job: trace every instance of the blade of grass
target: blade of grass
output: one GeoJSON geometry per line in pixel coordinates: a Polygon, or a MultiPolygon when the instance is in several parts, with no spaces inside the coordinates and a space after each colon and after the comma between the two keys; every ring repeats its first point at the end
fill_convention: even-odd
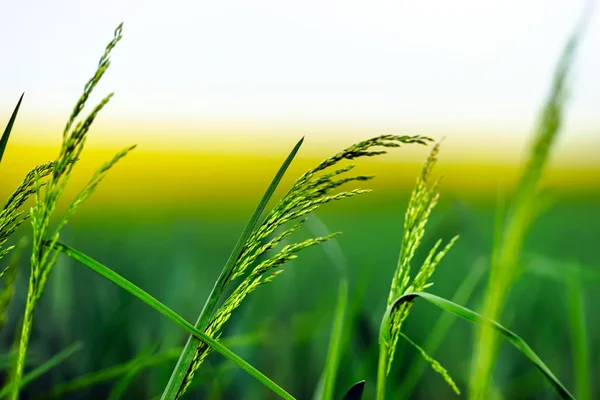
{"type": "Polygon", "coordinates": [[[365,380],[362,380],[353,385],[346,393],[342,399],[343,400],[361,400],[362,398],[363,393],[365,384],[365,380]]]}
{"type": "MultiPolygon", "coordinates": [[[[292,161],[295,157],[303,142],[304,138],[301,138],[294,147],[278,171],[260,201],[243,231],[218,278],[195,324],[195,328],[201,331],[204,330],[215,310],[225,285],[229,279],[233,271],[236,262],[243,250],[244,245],[256,227],[265,208],[292,161]]],[[[190,367],[193,361],[197,348],[197,342],[193,336],[189,336],[183,351],[174,369],[161,398],[163,400],[170,400],[175,399],[190,367]]]]}
{"type": "Polygon", "coordinates": [[[380,341],[390,341],[386,334],[389,330],[383,329],[386,325],[391,313],[394,308],[413,301],[418,297],[422,298],[444,310],[470,322],[480,325],[486,325],[490,327],[515,347],[530,360],[557,392],[562,399],[575,400],[573,396],[552,372],[541,359],[522,338],[510,330],[495,321],[485,317],[469,309],[448,300],[432,294],[424,292],[410,292],[395,299],[387,309],[382,322],[382,328],[380,332],[380,341]]]}
{"type": "Polygon", "coordinates": [[[325,400],[329,400],[333,399],[335,389],[335,385],[339,367],[341,356],[345,317],[348,299],[348,281],[344,279],[340,281],[337,304],[334,312],[334,316],[325,368],[322,379],[323,385],[320,399],[325,400]]]}
{"type": "MultiPolygon", "coordinates": [[[[469,299],[478,282],[481,280],[487,268],[486,264],[482,262],[475,264],[456,291],[451,301],[458,304],[465,304],[469,299]]],[[[408,399],[419,382],[421,376],[427,365],[424,359],[420,357],[416,357],[409,367],[407,375],[402,379],[402,383],[394,397],[398,399],[408,399]]],[[[447,313],[441,316],[438,320],[428,336],[423,347],[427,353],[432,354],[438,349],[454,322],[456,317],[451,314],[447,313]]]]}
{"type": "MultiPolygon", "coordinates": [[[[333,399],[343,345],[346,340],[347,333],[345,327],[345,322],[347,318],[348,300],[348,294],[347,263],[342,250],[339,245],[336,239],[332,239],[321,246],[330,262],[335,266],[341,276],[332,326],[331,334],[325,364],[325,368],[321,376],[317,387],[313,396],[313,400],[329,400],[333,399]]],[[[325,224],[314,214],[307,222],[307,228],[314,237],[327,236],[331,233],[325,224]]]]}
{"type": "Polygon", "coordinates": [[[200,330],[196,328],[178,314],[131,282],[122,277],[114,271],[75,249],[58,242],[53,245],[56,250],[61,252],[76,260],[130,293],[168,318],[182,327],[197,338],[233,362],[265,386],[286,400],[295,398],[247,362],[217,341],[213,339],[200,330]]]}
{"type": "MultiPolygon", "coordinates": [[[[75,353],[83,348],[83,344],[80,342],[76,342],[54,356],[43,364],[24,375],[20,382],[19,388],[23,387],[63,362],[75,353]]],[[[12,383],[9,382],[0,392],[0,398],[3,398],[9,395],[12,389],[12,383]]]]}
{"type": "Polygon", "coordinates": [[[0,141],[0,163],[1,161],[8,141],[17,115],[23,98],[24,94],[23,92],[11,116],[0,141]]]}
{"type": "Polygon", "coordinates": [[[590,351],[588,345],[587,332],[585,316],[585,304],[584,293],[579,280],[578,276],[567,276],[565,280],[569,320],[569,324],[571,332],[571,336],[573,356],[573,371],[575,386],[575,392],[579,400],[592,400],[590,378],[589,357],[590,351]]]}

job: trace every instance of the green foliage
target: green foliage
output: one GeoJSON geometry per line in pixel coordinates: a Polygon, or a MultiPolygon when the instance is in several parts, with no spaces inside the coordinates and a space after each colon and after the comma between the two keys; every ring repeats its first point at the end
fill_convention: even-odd
{"type": "MultiPolygon", "coordinates": [[[[297,220],[314,211],[324,204],[334,201],[352,197],[370,191],[361,189],[333,193],[336,189],[349,182],[370,180],[373,176],[363,176],[341,177],[341,175],[353,169],[355,165],[351,164],[331,172],[324,172],[341,161],[386,154],[385,150],[371,150],[376,147],[393,148],[412,143],[425,144],[431,139],[421,136],[406,136],[382,135],[353,145],[327,159],[298,178],[291,188],[274,207],[259,227],[250,234],[242,247],[239,255],[232,264],[231,272],[223,282],[222,288],[240,278],[245,277],[232,292],[210,319],[204,331],[208,336],[217,338],[222,327],[245,298],[261,285],[271,282],[282,270],[278,268],[288,261],[296,258],[299,251],[331,239],[338,234],[308,239],[304,241],[284,246],[278,253],[262,261],[259,260],[300,227],[306,220],[302,219],[291,227],[269,240],[270,236],[280,227],[290,222],[297,220]]],[[[191,382],[195,372],[209,353],[211,348],[200,342],[193,359],[183,379],[181,387],[174,393],[171,381],[163,394],[163,399],[179,398],[184,393],[191,382]]],[[[177,373],[183,369],[184,363],[178,363],[175,369],[177,373]]]]}
{"type": "Polygon", "coordinates": [[[57,251],[62,252],[76,260],[130,293],[186,330],[204,343],[223,355],[235,363],[241,368],[267,387],[277,394],[286,399],[293,399],[293,397],[263,374],[241,358],[220,343],[196,328],[179,315],[150,295],[109,268],[92,259],[84,254],[63,244],[59,243],[46,242],[45,245],[51,246],[57,251]]]}

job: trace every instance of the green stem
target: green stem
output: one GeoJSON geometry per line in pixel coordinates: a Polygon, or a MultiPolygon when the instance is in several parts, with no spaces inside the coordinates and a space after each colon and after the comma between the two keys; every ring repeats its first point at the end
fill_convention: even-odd
{"type": "Polygon", "coordinates": [[[10,398],[13,400],[18,400],[25,363],[29,340],[32,326],[35,303],[36,300],[33,286],[30,279],[30,283],[27,297],[19,345],[18,356],[13,378],[12,381],[12,390],[10,398]]]}
{"type": "Polygon", "coordinates": [[[388,354],[388,347],[384,340],[380,339],[379,348],[379,355],[377,377],[376,400],[385,400],[386,380],[387,376],[388,354]]]}

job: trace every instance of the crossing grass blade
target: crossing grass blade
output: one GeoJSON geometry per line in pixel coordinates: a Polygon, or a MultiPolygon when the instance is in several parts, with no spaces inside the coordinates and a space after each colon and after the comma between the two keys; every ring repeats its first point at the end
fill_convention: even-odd
{"type": "MultiPolygon", "coordinates": [[[[61,363],[83,348],[83,344],[80,342],[76,342],[54,356],[43,364],[24,375],[20,382],[20,388],[25,386],[61,363]]],[[[10,383],[0,391],[0,398],[3,398],[10,394],[13,385],[10,383]]]]}
{"type": "MultiPolygon", "coordinates": [[[[217,341],[208,336],[202,331],[196,328],[178,314],[131,282],[122,277],[114,271],[75,249],[61,243],[55,242],[52,247],[58,251],[62,252],[77,261],[81,263],[127,291],[182,327],[196,338],[209,346],[233,362],[265,386],[284,399],[294,399],[294,397],[288,393],[282,388],[240,357],[217,341]]],[[[47,245],[52,243],[46,242],[47,245]]]]}
{"type": "MultiPolygon", "coordinates": [[[[250,218],[230,255],[213,288],[199,316],[195,326],[199,330],[204,330],[209,322],[216,308],[225,286],[232,274],[235,264],[242,252],[244,245],[256,227],[264,210],[292,161],[295,157],[303,142],[304,138],[301,138],[294,147],[277,172],[250,218]]],[[[165,388],[162,397],[163,400],[176,398],[196,354],[197,348],[197,342],[193,336],[190,336],[165,388]]]]}
{"type": "Polygon", "coordinates": [[[17,115],[23,98],[25,94],[23,92],[11,116],[2,136],[0,140],[0,163],[1,161],[6,147],[17,115]]]}
{"type": "Polygon", "coordinates": [[[498,333],[515,347],[529,359],[542,374],[556,391],[562,399],[575,400],[573,396],[541,359],[522,338],[510,330],[498,323],[462,306],[440,297],[426,292],[411,292],[398,297],[387,309],[382,322],[382,328],[380,331],[380,341],[390,340],[386,325],[394,308],[402,306],[404,304],[412,302],[418,297],[422,298],[444,310],[470,322],[483,326],[488,326],[498,333]]]}
{"type": "Polygon", "coordinates": [[[343,400],[361,400],[364,390],[365,382],[366,381],[362,380],[353,385],[346,393],[342,399],[343,400]]]}

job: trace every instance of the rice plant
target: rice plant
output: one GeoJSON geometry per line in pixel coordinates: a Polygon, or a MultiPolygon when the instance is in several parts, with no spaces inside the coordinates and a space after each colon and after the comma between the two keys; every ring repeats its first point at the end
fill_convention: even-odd
{"type": "Polygon", "coordinates": [[[458,239],[457,235],[447,243],[445,247],[438,251],[442,241],[438,240],[415,275],[411,278],[411,262],[424,236],[426,225],[429,217],[439,198],[438,186],[439,180],[430,182],[432,170],[436,162],[439,149],[439,142],[433,148],[418,178],[410,199],[405,216],[403,238],[397,268],[393,276],[387,303],[388,309],[381,324],[379,358],[377,377],[377,399],[381,400],[385,398],[386,379],[390,371],[399,338],[402,337],[415,347],[430,364],[436,372],[440,373],[456,393],[460,393],[456,385],[446,370],[420,347],[401,332],[402,324],[408,316],[412,303],[405,303],[397,307],[388,308],[394,305],[397,298],[411,292],[420,292],[430,286],[429,280],[442,259],[458,239]]]}
{"type": "MultiPolygon", "coordinates": [[[[220,330],[231,314],[242,302],[246,296],[263,284],[271,282],[282,270],[278,268],[288,261],[294,259],[299,251],[333,238],[336,234],[310,239],[283,247],[278,253],[260,262],[258,260],[289,236],[305,222],[304,218],[270,240],[269,238],[277,229],[287,223],[297,220],[314,211],[323,204],[368,192],[363,189],[354,189],[333,194],[334,190],[349,182],[370,180],[373,176],[363,176],[341,177],[341,175],[353,169],[353,164],[343,167],[331,172],[325,171],[342,161],[385,154],[385,150],[371,150],[378,147],[389,148],[412,143],[425,144],[430,139],[420,136],[404,136],[384,135],[360,142],[349,147],[324,161],[298,178],[292,187],[275,206],[265,219],[263,223],[243,240],[239,250],[235,249],[209,298],[196,326],[210,336],[218,338],[220,330]],[[227,285],[246,275],[217,310],[217,303],[227,285]]],[[[191,382],[195,372],[210,351],[209,347],[190,338],[177,364],[163,395],[163,399],[180,398],[191,382]]],[[[253,216],[248,226],[252,226],[257,218],[253,216]]],[[[254,215],[260,216],[260,211],[254,215]]]]}
{"type": "MultiPolygon", "coordinates": [[[[130,146],[119,152],[110,160],[100,167],[87,184],[78,194],[54,228],[51,227],[51,220],[74,167],[82,153],[88,132],[97,115],[109,101],[113,94],[105,97],[91,112],[85,119],[77,122],[77,118],[83,110],[90,95],[110,65],[109,54],[122,37],[122,24],[115,29],[114,34],[99,62],[95,73],[85,86],[83,93],[77,102],[64,128],[62,144],[57,159],[51,163],[44,164],[31,172],[10,199],[12,204],[21,205],[28,195],[35,194],[35,207],[31,208],[29,215],[33,229],[32,248],[29,283],[18,350],[18,356],[12,382],[11,399],[18,399],[36,304],[42,294],[49,275],[56,262],[58,254],[52,247],[44,246],[44,242],[49,237],[50,242],[54,243],[58,241],[61,229],[67,224],[69,218],[75,211],[93,192],[112,166],[136,146],[130,146]],[[48,178],[46,182],[41,182],[44,177],[48,178]]],[[[23,217],[20,222],[27,218],[23,217]]]]}
{"type": "MultiPolygon", "coordinates": [[[[564,49],[555,72],[549,95],[543,107],[528,158],[525,165],[511,206],[507,212],[505,223],[498,243],[494,246],[482,315],[494,320],[501,316],[507,297],[519,273],[520,255],[523,242],[535,217],[540,211],[540,182],[551,152],[562,126],[564,116],[569,72],[590,10],[586,9],[584,13],[584,20],[580,23],[564,49]]],[[[498,349],[498,338],[493,330],[488,326],[483,326],[475,346],[470,388],[470,397],[476,399],[485,399],[492,378],[493,366],[498,349]]]]}

